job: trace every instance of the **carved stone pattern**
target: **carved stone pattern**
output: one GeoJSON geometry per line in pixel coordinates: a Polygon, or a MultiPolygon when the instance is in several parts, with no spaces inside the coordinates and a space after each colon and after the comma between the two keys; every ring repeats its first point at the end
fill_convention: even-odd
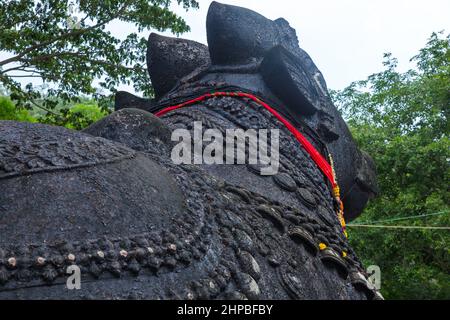
{"type": "Polygon", "coordinates": [[[14,144],[0,139],[0,179],[29,174],[39,172],[83,167],[113,162],[131,158],[136,154],[133,150],[110,142],[101,138],[85,138],[83,142],[77,141],[71,141],[70,139],[62,140],[56,139],[52,141],[24,141],[20,144],[14,144]]]}

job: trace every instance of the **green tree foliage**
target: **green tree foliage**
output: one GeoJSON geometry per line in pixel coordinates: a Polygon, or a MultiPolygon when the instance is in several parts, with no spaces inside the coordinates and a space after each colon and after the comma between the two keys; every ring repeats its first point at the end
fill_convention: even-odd
{"type": "MultiPolygon", "coordinates": [[[[0,52],[6,53],[6,58],[0,60],[0,85],[6,89],[18,108],[40,108],[55,116],[54,110],[60,101],[76,101],[78,96],[83,95],[93,96],[104,109],[107,105],[106,92],[114,92],[119,83],[133,84],[136,90],[143,92],[149,96],[152,92],[145,65],[146,39],[138,35],[140,31],[154,29],[160,31],[169,30],[177,35],[189,30],[184,20],[169,9],[172,0],[74,0],[70,1],[52,0],[9,0],[0,2],[0,52]],[[118,21],[132,23],[136,30],[122,39],[115,37],[105,26],[118,21]],[[30,83],[23,89],[18,80],[24,78],[40,78],[50,88],[43,93],[30,83]]],[[[195,0],[177,0],[178,5],[182,5],[186,9],[199,6],[195,0]]]]}
{"type": "Polygon", "coordinates": [[[92,103],[90,104],[77,104],[70,108],[62,110],[62,119],[55,119],[49,122],[56,122],[61,121],[61,125],[63,125],[68,128],[76,130],[81,130],[85,128],[104,117],[108,113],[103,110],[97,105],[92,103]]]}
{"type": "MultiPolygon", "coordinates": [[[[397,60],[389,54],[385,54],[384,71],[369,76],[367,80],[355,82],[343,90],[333,93],[333,98],[347,120],[354,136],[361,148],[367,151],[376,161],[381,194],[371,202],[364,213],[354,224],[377,222],[381,225],[450,226],[449,212],[450,196],[449,190],[450,166],[449,114],[450,110],[450,36],[442,33],[433,33],[426,46],[412,60],[418,67],[403,73],[397,71],[397,60]],[[394,218],[427,214],[423,217],[391,221],[394,218]]],[[[388,298],[436,299],[450,299],[450,257],[449,253],[450,235],[448,230],[406,229],[375,229],[350,227],[350,241],[365,263],[379,265],[382,273],[382,292],[388,298]]]]}
{"type": "Polygon", "coordinates": [[[59,115],[54,117],[52,114],[45,114],[45,112],[36,112],[39,110],[34,110],[30,111],[25,109],[17,108],[12,100],[8,97],[4,96],[0,96],[0,120],[8,120],[32,122],[37,122],[55,125],[64,126],[67,128],[77,130],[82,130],[107,115],[108,113],[97,105],[93,100],[83,99],[83,102],[72,105],[58,105],[56,109],[60,110],[59,115]]]}
{"type": "Polygon", "coordinates": [[[16,108],[14,104],[9,97],[0,96],[0,120],[10,120],[19,121],[36,122],[37,120],[33,117],[30,114],[28,110],[18,109],[16,108]]]}

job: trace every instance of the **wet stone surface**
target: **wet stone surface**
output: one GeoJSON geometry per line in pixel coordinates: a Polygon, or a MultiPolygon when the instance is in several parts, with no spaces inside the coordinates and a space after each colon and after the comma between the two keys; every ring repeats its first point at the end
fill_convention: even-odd
{"type": "Polygon", "coordinates": [[[297,189],[297,186],[295,181],[289,174],[285,173],[282,173],[275,175],[273,178],[276,183],[283,189],[288,191],[293,192],[297,189]]]}
{"type": "Polygon", "coordinates": [[[356,299],[378,299],[382,296],[369,284],[364,268],[342,233],[330,188],[323,174],[305,150],[276,117],[253,101],[236,97],[216,97],[175,110],[160,118],[150,113],[220,90],[247,92],[260,97],[284,116],[290,115],[294,125],[326,159],[329,148],[336,160],[337,173],[344,194],[357,175],[365,189],[357,190],[358,197],[349,196],[353,209],[349,216],[357,216],[374,188],[374,171],[368,157],[361,154],[353,142],[344,122],[328,97],[325,81],[309,56],[299,46],[295,32],[284,19],[270,20],[250,10],[214,2],[209,11],[207,25],[209,47],[187,40],[150,35],[147,60],[157,99],[144,99],[122,92],[116,97],[117,111],[81,132],[45,125],[0,121],[0,295],[0,299],[356,299]],[[185,164],[177,165],[171,160],[172,143],[170,136],[172,130],[180,128],[192,131],[194,121],[201,121],[205,129],[278,129],[280,133],[280,171],[274,176],[261,176],[261,166],[241,165],[214,166],[185,164]],[[72,291],[63,289],[67,276],[67,268],[74,265],[80,267],[82,289],[72,291]]]}

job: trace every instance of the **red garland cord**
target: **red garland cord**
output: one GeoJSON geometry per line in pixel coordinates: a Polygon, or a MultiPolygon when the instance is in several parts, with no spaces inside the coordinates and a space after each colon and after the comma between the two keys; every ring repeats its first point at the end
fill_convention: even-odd
{"type": "Polygon", "coordinates": [[[327,162],[311,143],[286,119],[266,103],[255,96],[251,94],[240,92],[217,92],[206,94],[174,106],[167,107],[155,113],[158,118],[170,112],[211,98],[224,96],[246,98],[252,100],[263,107],[279,120],[294,136],[308,153],[319,168],[331,183],[332,187],[332,192],[338,204],[337,213],[344,235],[348,237],[344,215],[343,204],[340,198],[340,192],[339,187],[336,181],[335,174],[333,167],[331,155],[329,155],[331,164],[327,162]]]}
{"type": "Polygon", "coordinates": [[[239,92],[217,92],[213,93],[209,93],[177,105],[165,108],[154,114],[158,117],[160,117],[174,110],[182,108],[211,98],[223,96],[228,96],[246,98],[251,99],[263,107],[279,120],[294,136],[308,153],[319,168],[329,180],[334,189],[337,185],[334,176],[332,167],[306,138],[286,119],[266,103],[255,96],[247,93],[239,92]]]}

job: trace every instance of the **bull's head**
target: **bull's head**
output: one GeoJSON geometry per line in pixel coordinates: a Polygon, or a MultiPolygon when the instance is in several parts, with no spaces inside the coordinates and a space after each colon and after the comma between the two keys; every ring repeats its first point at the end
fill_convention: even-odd
{"type": "MultiPolygon", "coordinates": [[[[348,220],[354,219],[361,213],[369,198],[377,193],[374,163],[370,157],[358,149],[346,124],[330,98],[324,78],[308,54],[300,48],[295,30],[283,19],[271,20],[249,9],[213,2],[209,9],[207,20],[207,31],[208,47],[192,41],[165,37],[153,34],[149,37],[147,59],[150,75],[157,99],[147,103],[148,110],[170,92],[176,90],[184,82],[195,78],[199,80],[211,80],[253,91],[276,102],[278,111],[298,126],[307,125],[316,131],[333,156],[337,178],[341,188],[341,193],[345,208],[345,215],[348,220]]],[[[127,103],[119,100],[125,98],[123,93],[116,98],[116,107],[123,107],[127,103]]]]}

